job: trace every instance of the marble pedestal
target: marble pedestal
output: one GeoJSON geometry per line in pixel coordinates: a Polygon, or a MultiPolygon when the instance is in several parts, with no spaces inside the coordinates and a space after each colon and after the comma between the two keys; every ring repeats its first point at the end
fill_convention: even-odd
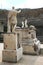
{"type": "Polygon", "coordinates": [[[6,33],[8,34],[4,34],[4,50],[2,52],[2,61],[12,62],[16,62],[20,60],[22,57],[22,47],[21,47],[19,42],[17,41],[19,41],[18,37],[19,38],[17,33],[6,33]]]}

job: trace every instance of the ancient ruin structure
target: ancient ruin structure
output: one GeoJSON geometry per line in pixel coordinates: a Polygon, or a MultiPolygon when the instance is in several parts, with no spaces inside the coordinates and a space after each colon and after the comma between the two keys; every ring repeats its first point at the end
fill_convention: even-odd
{"type": "MultiPolygon", "coordinates": [[[[17,15],[17,19],[18,23],[17,25],[21,27],[22,24],[21,23],[24,17],[26,20],[27,18],[28,26],[30,25],[33,25],[37,28],[36,33],[37,37],[41,42],[42,44],[43,42],[43,8],[38,8],[40,9],[21,9],[21,13],[17,15]],[[41,33],[41,31],[42,31],[42,32],[41,33]]],[[[2,39],[3,41],[3,37],[2,34],[6,32],[7,32],[7,27],[8,15],[9,11],[4,9],[0,9],[0,42],[3,42],[2,39]]]]}
{"type": "Polygon", "coordinates": [[[36,28],[32,25],[29,26],[29,29],[24,28],[22,32],[22,38],[24,39],[22,40],[22,46],[23,46],[23,53],[26,53],[26,54],[31,53],[31,54],[37,54],[38,55],[40,50],[40,41],[37,39],[37,37],[36,37],[36,28]],[[34,44],[36,45],[36,47],[34,47],[34,44]],[[37,49],[36,51],[34,50],[37,49]],[[38,47],[38,49],[36,47],[38,47]],[[37,40],[36,39],[37,39],[37,40]],[[35,48],[35,49],[34,48],[35,48]]]}
{"type": "Polygon", "coordinates": [[[17,22],[17,16],[16,18],[18,12],[19,13],[21,10],[18,11],[14,9],[14,6],[13,8],[14,10],[9,11],[8,18],[8,32],[4,34],[4,49],[2,53],[2,61],[12,62],[16,62],[21,59],[22,55],[22,46],[20,44],[20,40],[19,42],[20,37],[18,36],[20,36],[20,32],[17,32],[16,28],[17,22]]]}

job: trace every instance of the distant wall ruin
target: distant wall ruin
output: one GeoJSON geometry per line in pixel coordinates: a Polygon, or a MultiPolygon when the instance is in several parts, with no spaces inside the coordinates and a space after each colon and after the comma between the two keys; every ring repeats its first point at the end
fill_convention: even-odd
{"type": "MultiPolygon", "coordinates": [[[[25,19],[27,19],[28,27],[30,26],[28,25],[34,25],[37,29],[37,34],[38,40],[39,38],[42,42],[43,40],[43,8],[38,8],[40,9],[21,9],[21,13],[17,15],[17,22],[18,20],[17,26],[21,26],[20,27],[22,26],[22,21],[25,19]]],[[[7,18],[8,10],[1,10],[0,8],[0,23],[1,21],[3,28],[4,26],[3,30],[4,28],[3,32],[1,30],[0,32],[0,36],[2,32],[3,33],[8,32],[7,31],[7,18]]],[[[18,8],[17,10],[19,10],[18,8]]],[[[0,38],[1,40],[1,36],[0,38]]]]}

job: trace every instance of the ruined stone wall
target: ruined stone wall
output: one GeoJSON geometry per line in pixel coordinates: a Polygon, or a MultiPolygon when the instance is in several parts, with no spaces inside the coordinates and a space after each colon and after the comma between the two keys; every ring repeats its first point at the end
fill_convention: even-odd
{"type": "MultiPolygon", "coordinates": [[[[18,14],[17,17],[18,24],[17,25],[21,27],[23,25],[21,24],[24,19],[27,19],[28,27],[30,26],[28,25],[34,25],[37,29],[37,34],[39,35],[37,35],[40,40],[41,38],[41,42],[43,39],[43,8],[38,8],[40,9],[21,9],[21,13],[18,14]],[[41,30],[42,32],[42,33],[40,32],[41,30]]],[[[4,30],[7,30],[6,25],[7,27],[7,17],[8,11],[6,10],[0,10],[0,20],[3,21],[4,25],[4,30]],[[4,19],[5,19],[5,20],[4,21],[4,19]]],[[[19,10],[18,8],[17,10],[19,10]]]]}

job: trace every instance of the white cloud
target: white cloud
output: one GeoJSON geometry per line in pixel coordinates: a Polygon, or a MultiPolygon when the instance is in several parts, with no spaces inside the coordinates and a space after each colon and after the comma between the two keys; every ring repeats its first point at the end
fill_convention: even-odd
{"type": "MultiPolygon", "coordinates": [[[[43,0],[24,0],[24,2],[23,2],[22,3],[20,2],[21,0],[0,0],[0,7],[1,9],[11,9],[12,6],[15,6],[15,8],[40,8],[40,7],[43,7],[43,0]],[[20,4],[17,4],[18,3],[20,2],[20,4]],[[15,4],[16,1],[16,4],[15,4]]],[[[23,0],[22,0],[23,1],[23,0]]]]}
{"type": "Polygon", "coordinates": [[[38,8],[43,7],[43,0],[26,0],[23,5],[23,8],[38,8]]]}
{"type": "Polygon", "coordinates": [[[0,8],[3,9],[12,9],[10,8],[14,5],[11,3],[15,0],[11,1],[13,0],[0,0],[0,8]]]}
{"type": "Polygon", "coordinates": [[[7,4],[6,0],[0,0],[0,8],[2,9],[7,7],[8,3],[7,4]]]}

